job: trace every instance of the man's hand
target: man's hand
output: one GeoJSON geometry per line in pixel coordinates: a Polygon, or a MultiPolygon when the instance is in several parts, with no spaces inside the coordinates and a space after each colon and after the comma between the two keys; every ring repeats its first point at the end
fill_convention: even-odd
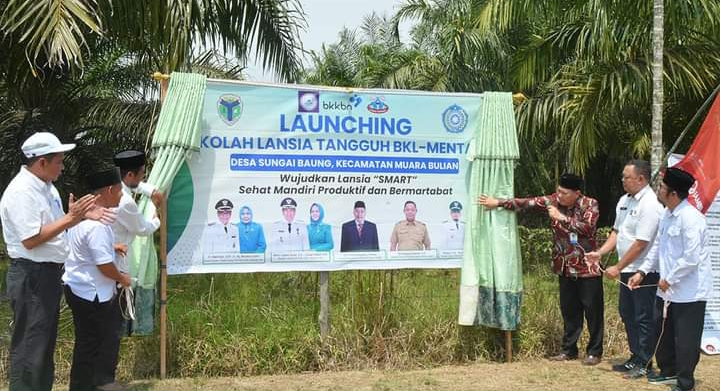
{"type": "Polygon", "coordinates": [[[163,193],[157,190],[154,190],[151,195],[151,200],[157,209],[161,208],[160,207],[164,202],[164,198],[165,198],[163,193]]]}
{"type": "Polygon", "coordinates": [[[551,219],[556,220],[562,221],[566,221],[566,217],[554,206],[551,205],[547,207],[548,213],[551,219]]]}
{"type": "Polygon", "coordinates": [[[124,257],[127,255],[128,248],[127,244],[121,243],[117,243],[113,245],[113,247],[114,251],[121,256],[124,257]]]}
{"type": "Polygon", "coordinates": [[[620,276],[620,272],[619,268],[615,265],[612,266],[608,267],[605,271],[605,276],[610,279],[616,279],[620,276]]]}
{"type": "Polygon", "coordinates": [[[585,262],[588,268],[589,269],[587,270],[600,272],[600,262],[602,257],[599,252],[595,251],[591,252],[589,252],[585,254],[585,262]]]}
{"type": "Polygon", "coordinates": [[[664,279],[660,279],[658,283],[658,287],[664,292],[665,292],[670,288],[670,284],[664,279]]]}
{"type": "Polygon", "coordinates": [[[79,223],[85,216],[87,212],[96,206],[95,202],[99,195],[88,194],[77,200],[75,198],[74,194],[71,193],[69,196],[69,201],[68,214],[70,217],[73,225],[79,223]]]}
{"type": "Polygon", "coordinates": [[[119,283],[125,287],[130,287],[132,282],[130,277],[128,274],[124,273],[120,273],[121,277],[121,279],[117,282],[119,283]]]}
{"type": "Polygon", "coordinates": [[[110,225],[114,223],[118,215],[111,209],[95,205],[85,213],[85,218],[98,221],[106,225],[110,225]]]}
{"type": "Polygon", "coordinates": [[[628,281],[628,286],[632,289],[636,289],[641,282],[643,281],[644,277],[641,273],[635,273],[628,281]]]}
{"type": "Polygon", "coordinates": [[[601,259],[602,257],[600,253],[596,251],[591,251],[593,252],[588,252],[585,254],[585,258],[586,262],[598,263],[601,259]]]}
{"type": "Polygon", "coordinates": [[[490,210],[497,208],[499,205],[499,200],[491,196],[490,196],[483,194],[477,198],[476,203],[490,210]]]}

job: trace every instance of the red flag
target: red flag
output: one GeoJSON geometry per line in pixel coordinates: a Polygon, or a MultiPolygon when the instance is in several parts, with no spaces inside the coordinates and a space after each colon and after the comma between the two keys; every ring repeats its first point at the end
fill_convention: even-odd
{"type": "Polygon", "coordinates": [[[696,181],[690,191],[688,201],[705,214],[720,189],[720,93],[715,99],[697,135],[685,157],[673,167],[679,168],[693,175],[696,181]]]}

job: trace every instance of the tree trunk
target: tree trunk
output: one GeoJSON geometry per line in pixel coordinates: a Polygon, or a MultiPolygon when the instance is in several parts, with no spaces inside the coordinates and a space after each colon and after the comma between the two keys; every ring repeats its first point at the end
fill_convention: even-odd
{"type": "Polygon", "coordinates": [[[651,164],[654,172],[657,172],[663,164],[662,160],[664,156],[662,131],[664,95],[663,86],[663,67],[664,11],[664,0],[653,0],[653,28],[652,32],[653,50],[652,75],[653,82],[652,105],[651,138],[651,164]]]}

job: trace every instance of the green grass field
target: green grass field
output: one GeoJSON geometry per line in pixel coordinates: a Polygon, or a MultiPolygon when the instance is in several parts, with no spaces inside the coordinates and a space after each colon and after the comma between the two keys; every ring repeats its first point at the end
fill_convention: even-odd
{"type": "MultiPolygon", "coordinates": [[[[319,370],[382,369],[416,369],[476,361],[500,361],[504,359],[504,334],[498,330],[457,326],[459,291],[459,270],[399,270],[395,271],[351,271],[330,273],[332,331],[328,339],[321,341],[318,325],[318,273],[308,272],[170,276],[168,287],[168,377],[204,377],[296,373],[319,370]]],[[[524,290],[521,328],[513,334],[514,358],[520,360],[540,357],[558,351],[562,327],[558,304],[556,277],[549,270],[549,230],[523,230],[524,290]]],[[[157,334],[146,337],[133,337],[123,340],[119,376],[124,379],[157,378],[159,371],[159,339],[157,334]]],[[[617,283],[606,280],[606,331],[605,348],[607,356],[624,354],[624,333],[617,311],[617,283]]],[[[56,359],[56,375],[59,382],[65,382],[68,376],[73,343],[72,324],[69,310],[66,306],[62,311],[56,359]]],[[[4,300],[0,307],[1,338],[3,342],[0,352],[0,383],[6,378],[11,311],[4,300]]],[[[7,262],[2,262],[0,268],[2,292],[7,262]]]]}

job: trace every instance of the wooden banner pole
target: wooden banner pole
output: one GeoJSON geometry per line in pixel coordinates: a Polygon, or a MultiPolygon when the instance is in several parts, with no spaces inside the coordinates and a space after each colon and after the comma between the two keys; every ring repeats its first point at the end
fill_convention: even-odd
{"type": "MultiPolygon", "coordinates": [[[[164,194],[164,199],[160,208],[160,219],[161,223],[160,230],[160,300],[159,304],[160,330],[160,379],[165,379],[167,374],[167,196],[164,194]]],[[[167,93],[169,85],[169,78],[167,77],[154,75],[156,79],[160,82],[160,101],[161,105],[167,93]]]]}
{"type": "Polygon", "coordinates": [[[329,310],[330,304],[329,273],[328,270],[319,272],[320,298],[319,324],[321,339],[324,341],[329,334],[330,330],[329,310]]]}
{"type": "Polygon", "coordinates": [[[507,330],[509,331],[505,331],[505,335],[506,355],[506,362],[508,363],[512,362],[512,331],[507,330]]]}

